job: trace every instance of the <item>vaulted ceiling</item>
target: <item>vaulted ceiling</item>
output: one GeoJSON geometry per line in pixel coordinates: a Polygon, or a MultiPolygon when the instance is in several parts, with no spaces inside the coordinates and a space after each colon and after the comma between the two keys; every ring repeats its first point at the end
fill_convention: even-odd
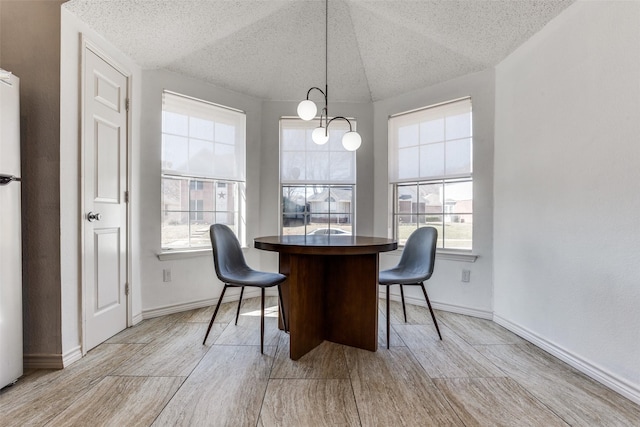
{"type": "MultiPolygon", "coordinates": [[[[304,98],[309,87],[325,85],[325,0],[71,0],[63,6],[125,53],[144,69],[166,69],[241,93],[272,100],[298,100],[304,98]]],[[[330,101],[369,102],[387,98],[494,66],[571,4],[575,0],[328,0],[328,79],[330,101]]]]}

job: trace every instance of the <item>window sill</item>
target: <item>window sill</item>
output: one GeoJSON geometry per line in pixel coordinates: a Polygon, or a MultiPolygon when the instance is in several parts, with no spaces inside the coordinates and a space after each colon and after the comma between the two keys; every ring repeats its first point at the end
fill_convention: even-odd
{"type": "MultiPolygon", "coordinates": [[[[478,259],[479,255],[466,251],[447,250],[437,249],[436,254],[436,259],[463,262],[468,262],[473,263],[478,259]]],[[[405,246],[399,246],[397,251],[391,252],[388,253],[398,256],[402,255],[402,250],[405,246]]]]}
{"type": "Polygon", "coordinates": [[[479,255],[464,251],[444,250],[436,250],[436,258],[439,259],[454,261],[467,262],[474,263],[477,259],[479,255]]]}
{"type": "MultiPolygon", "coordinates": [[[[165,251],[157,254],[158,259],[162,261],[200,257],[207,256],[212,256],[212,249],[207,249],[165,251]]],[[[438,259],[454,261],[475,263],[479,255],[470,253],[471,252],[437,250],[436,257],[438,259]]],[[[400,255],[401,251],[399,250],[391,253],[400,255]]],[[[248,248],[242,247],[243,251],[248,248]]]]}
{"type": "Polygon", "coordinates": [[[180,259],[192,258],[204,256],[211,256],[212,252],[211,247],[206,249],[182,250],[168,250],[157,254],[158,259],[162,261],[180,259]]]}
{"type": "MultiPolygon", "coordinates": [[[[157,254],[158,259],[162,261],[180,259],[194,258],[199,257],[208,256],[212,256],[212,248],[205,248],[203,249],[197,249],[165,250],[157,254]]],[[[241,248],[244,253],[249,248],[246,246],[242,246],[241,248]]]]}

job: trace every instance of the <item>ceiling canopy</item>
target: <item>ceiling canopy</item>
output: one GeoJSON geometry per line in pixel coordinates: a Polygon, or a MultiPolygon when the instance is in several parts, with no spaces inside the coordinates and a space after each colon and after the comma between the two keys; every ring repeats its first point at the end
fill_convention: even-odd
{"type": "MultiPolygon", "coordinates": [[[[325,0],[71,0],[62,6],[104,37],[144,69],[166,69],[244,94],[271,100],[301,100],[311,86],[325,87],[325,0]]],[[[567,0],[328,0],[328,81],[330,101],[369,102],[387,98],[494,66],[574,1],[567,0]]]]}

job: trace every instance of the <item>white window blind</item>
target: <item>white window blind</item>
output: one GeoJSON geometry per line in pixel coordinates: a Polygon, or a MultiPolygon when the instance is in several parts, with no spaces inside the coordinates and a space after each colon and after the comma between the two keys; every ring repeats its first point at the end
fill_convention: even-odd
{"type": "MultiPolygon", "coordinates": [[[[356,152],[345,150],[341,142],[342,137],[349,129],[348,123],[341,120],[332,122],[329,130],[330,138],[326,144],[318,145],[313,142],[311,137],[313,129],[318,126],[318,121],[308,122],[297,119],[282,119],[280,121],[280,170],[281,184],[356,184],[356,152]]],[[[355,131],[355,121],[351,121],[355,131]]]]}
{"type": "Polygon", "coordinates": [[[469,177],[472,172],[472,128],[471,99],[468,98],[422,109],[417,111],[400,114],[389,119],[389,179],[392,184],[412,181],[464,177],[469,177]]]}
{"type": "Polygon", "coordinates": [[[163,95],[162,164],[162,173],[168,175],[191,176],[238,181],[245,181],[245,127],[246,117],[243,112],[223,107],[207,102],[165,91],[163,95]]]}

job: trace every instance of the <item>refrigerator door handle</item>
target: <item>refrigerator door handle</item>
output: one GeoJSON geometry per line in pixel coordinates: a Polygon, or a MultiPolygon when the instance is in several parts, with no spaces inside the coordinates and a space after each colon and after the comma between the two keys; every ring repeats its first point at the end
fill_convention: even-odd
{"type": "Polygon", "coordinates": [[[13,181],[21,181],[21,179],[12,175],[10,175],[0,174],[0,185],[7,185],[13,181]]]}

